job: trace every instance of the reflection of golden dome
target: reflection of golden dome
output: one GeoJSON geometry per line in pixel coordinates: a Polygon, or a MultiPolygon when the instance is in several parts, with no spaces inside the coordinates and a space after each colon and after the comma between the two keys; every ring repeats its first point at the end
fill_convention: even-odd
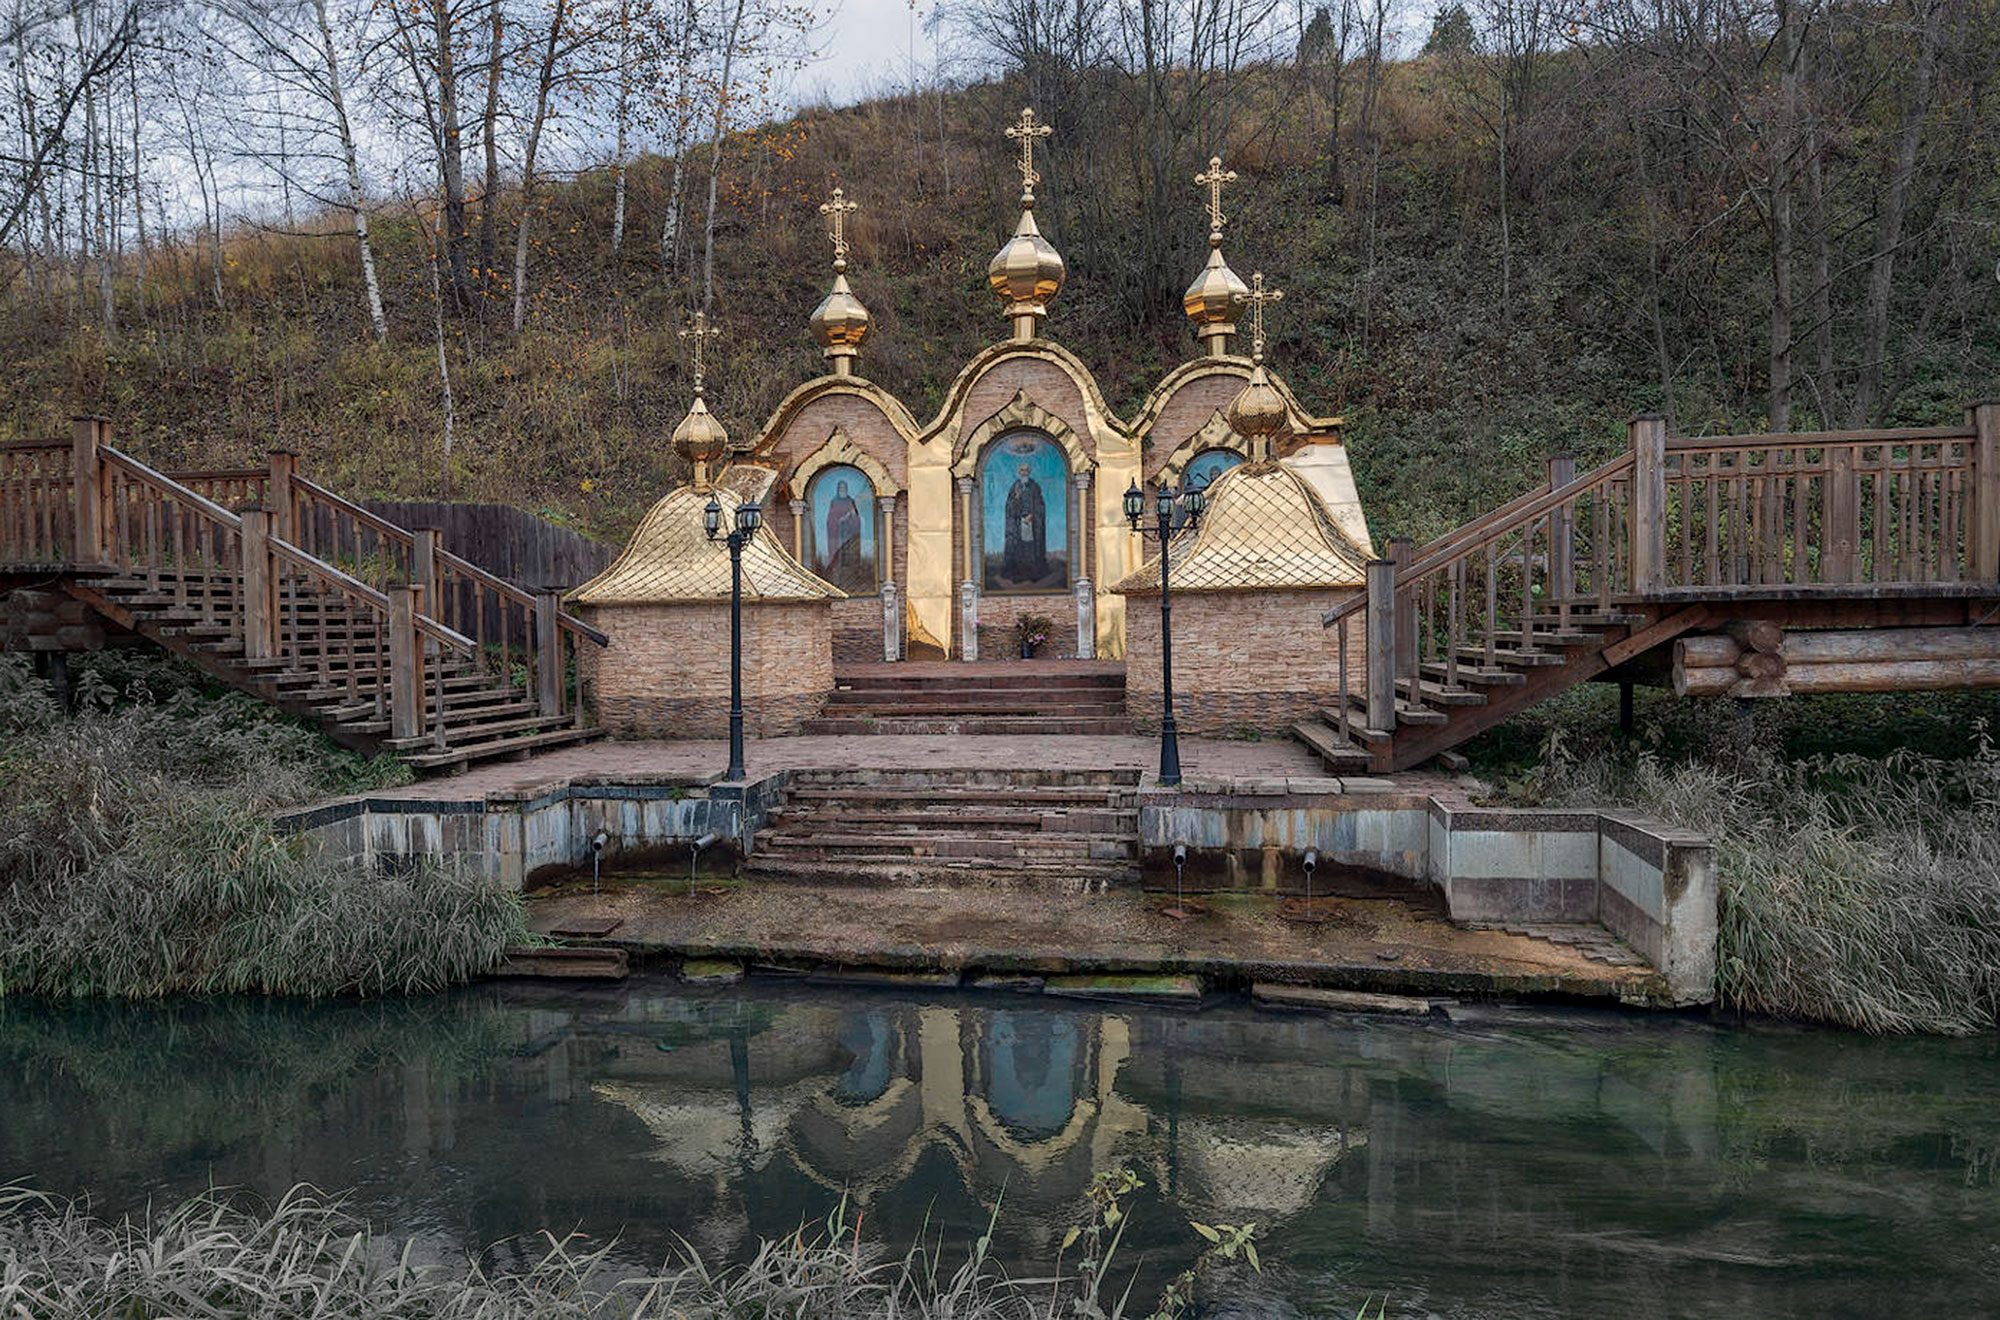
{"type": "Polygon", "coordinates": [[[671,442],[676,453],[689,463],[704,468],[723,453],[729,437],[724,427],[708,410],[701,387],[697,386],[691,407],[673,433],[671,442]]]}
{"type": "Polygon", "coordinates": [[[1053,300],[1062,285],[1066,272],[1062,257],[1041,235],[1030,206],[1024,208],[1014,234],[989,263],[989,285],[1003,300],[1005,314],[1016,319],[1024,317],[1040,318],[1047,315],[1047,304],[1053,300]]]}
{"type": "Polygon", "coordinates": [[[855,356],[871,325],[870,313],[850,289],[844,273],[845,260],[836,262],[836,274],[831,291],[812,313],[809,322],[812,334],[828,359],[838,362],[855,356]]]}
{"type": "Polygon", "coordinates": [[[1201,337],[1232,334],[1236,331],[1236,318],[1244,299],[1250,290],[1228,266],[1220,250],[1220,233],[1210,233],[1211,250],[1205,267],[1184,294],[1184,310],[1201,337]]]}
{"type": "Polygon", "coordinates": [[[1258,360],[1245,387],[1228,405],[1225,415],[1232,429],[1247,438],[1269,437],[1289,432],[1290,416],[1285,401],[1272,384],[1262,364],[1258,360]]]}

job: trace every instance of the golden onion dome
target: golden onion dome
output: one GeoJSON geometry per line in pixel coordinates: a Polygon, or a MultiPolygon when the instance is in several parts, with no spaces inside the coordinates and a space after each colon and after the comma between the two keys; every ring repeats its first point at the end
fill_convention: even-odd
{"type": "Polygon", "coordinates": [[[1248,286],[1227,264],[1221,251],[1220,233],[1210,233],[1211,250],[1205,267],[1184,294],[1184,310],[1200,336],[1234,334],[1240,309],[1249,292],[1248,286]]]}
{"type": "Polygon", "coordinates": [[[698,474],[705,475],[705,468],[723,454],[729,438],[724,427],[708,410],[701,386],[697,386],[691,406],[673,433],[671,442],[675,451],[682,459],[696,466],[698,474]]]}
{"type": "Polygon", "coordinates": [[[837,260],[835,277],[831,291],[812,313],[809,322],[814,339],[829,359],[847,359],[856,355],[871,326],[870,313],[851,290],[844,273],[846,262],[837,260]]]}
{"type": "Polygon", "coordinates": [[[1285,401],[1272,383],[1262,364],[1259,360],[1254,366],[1247,384],[1228,405],[1225,416],[1232,429],[1249,439],[1266,438],[1289,432],[1290,427],[1290,413],[1285,401]]]}
{"type": "Polygon", "coordinates": [[[1032,198],[1024,195],[1024,208],[1014,234],[989,262],[989,284],[1003,302],[1005,315],[1016,319],[1047,316],[1047,304],[1053,300],[1065,279],[1066,269],[1062,257],[1040,233],[1032,213],[1032,198]]]}

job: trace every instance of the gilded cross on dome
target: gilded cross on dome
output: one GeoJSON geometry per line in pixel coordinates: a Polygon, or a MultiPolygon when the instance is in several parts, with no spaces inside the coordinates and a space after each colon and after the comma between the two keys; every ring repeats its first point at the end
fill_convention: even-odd
{"type": "Polygon", "coordinates": [[[836,272],[844,271],[848,245],[844,235],[844,218],[858,210],[858,204],[847,199],[843,189],[836,187],[832,190],[831,199],[819,207],[819,212],[829,220],[828,236],[833,245],[836,272]]]}
{"type": "Polygon", "coordinates": [[[1207,206],[1211,228],[1211,243],[1219,243],[1225,219],[1221,206],[1221,196],[1224,185],[1237,181],[1237,172],[1223,170],[1221,158],[1216,156],[1210,159],[1208,169],[1195,177],[1194,182],[1208,190],[1209,198],[1207,206]]]}
{"type": "Polygon", "coordinates": [[[1034,143],[1053,134],[1053,128],[1046,124],[1037,123],[1033,108],[1022,108],[1018,123],[1005,129],[1006,136],[1019,142],[1021,153],[1019,168],[1022,179],[1022,202],[1023,206],[1032,204],[1034,184],[1040,181],[1041,177],[1034,168],[1034,143]]]}
{"type": "Polygon", "coordinates": [[[721,329],[709,325],[705,312],[696,310],[689,324],[683,326],[678,332],[680,339],[693,341],[693,370],[695,394],[699,395],[703,392],[704,373],[703,356],[704,340],[720,338],[721,329]]]}
{"type": "Polygon", "coordinates": [[[1251,307],[1252,333],[1252,353],[1253,361],[1261,362],[1265,349],[1264,306],[1280,301],[1284,295],[1282,290],[1265,288],[1264,275],[1261,271],[1253,274],[1251,291],[1242,298],[1251,307]]]}

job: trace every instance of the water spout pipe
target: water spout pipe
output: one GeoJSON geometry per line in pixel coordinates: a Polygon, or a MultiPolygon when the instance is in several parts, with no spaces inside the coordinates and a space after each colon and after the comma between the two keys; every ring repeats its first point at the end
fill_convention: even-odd
{"type": "Polygon", "coordinates": [[[699,856],[704,849],[718,841],[720,836],[716,833],[710,832],[702,834],[691,842],[689,898],[695,897],[698,862],[699,856]]]}
{"type": "Polygon", "coordinates": [[[598,830],[591,839],[593,874],[593,897],[597,897],[599,892],[599,883],[602,854],[608,843],[608,835],[604,830],[598,830]]]}
{"type": "Polygon", "coordinates": [[[1316,850],[1309,850],[1302,857],[1302,867],[1305,879],[1305,906],[1308,917],[1310,915],[1313,896],[1312,887],[1313,878],[1318,862],[1316,850]]]}

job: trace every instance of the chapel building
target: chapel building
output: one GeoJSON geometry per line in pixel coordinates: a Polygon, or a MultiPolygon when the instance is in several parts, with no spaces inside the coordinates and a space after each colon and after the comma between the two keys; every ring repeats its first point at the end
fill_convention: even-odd
{"type": "MultiPolygon", "coordinates": [[[[1244,282],[1224,259],[1221,160],[1194,180],[1207,192],[1210,255],[1183,298],[1197,347],[1188,361],[1165,374],[1132,416],[1115,414],[1088,366],[1061,344],[1052,310],[1065,281],[1064,260],[1036,226],[1033,149],[1050,131],[1027,109],[1007,132],[1019,147],[1021,217],[987,271],[1008,335],[967,361],[927,421],[864,373],[871,316],[848,285],[845,219],[856,207],[837,190],[824,207],[834,252],[832,288],[808,320],[828,369],[794,389],[754,435],[730,439],[703,402],[696,330],[696,400],[674,443],[695,468],[694,485],[669,494],[649,513],[616,564],[572,595],[614,638],[592,675],[599,718],[616,733],[684,737],[714,723],[701,691],[669,681],[688,652],[672,640],[677,628],[711,630],[727,597],[727,553],[696,530],[706,503],[761,506],[760,584],[745,580],[745,601],[785,607],[766,624],[745,615],[746,645],[769,661],[746,666],[746,706],[756,733],[790,732],[814,705],[809,687],[829,690],[833,665],[913,660],[988,661],[1018,658],[1013,627],[1027,615],[1054,621],[1042,657],[1121,661],[1145,637],[1128,679],[1136,694],[1157,681],[1157,622],[1133,630],[1127,614],[1158,591],[1157,546],[1132,530],[1124,508],[1128,487],[1155,488],[1203,483],[1211,512],[1207,525],[1175,541],[1169,567],[1192,554],[1200,572],[1172,590],[1212,594],[1213,639],[1176,635],[1176,666],[1211,645],[1218,675],[1231,669],[1229,635],[1263,599],[1285,598],[1284,641],[1265,637],[1262,658],[1282,664],[1296,651],[1319,673],[1295,685],[1302,707],[1324,698],[1331,670],[1313,606],[1357,590],[1373,551],[1337,419],[1307,413],[1278,373],[1262,363],[1264,308],[1281,295],[1244,282]],[[1248,316],[1251,353],[1240,352],[1239,327],[1248,316]]],[[[1242,673],[1246,690],[1271,691],[1273,675],[1242,673]]]]}

